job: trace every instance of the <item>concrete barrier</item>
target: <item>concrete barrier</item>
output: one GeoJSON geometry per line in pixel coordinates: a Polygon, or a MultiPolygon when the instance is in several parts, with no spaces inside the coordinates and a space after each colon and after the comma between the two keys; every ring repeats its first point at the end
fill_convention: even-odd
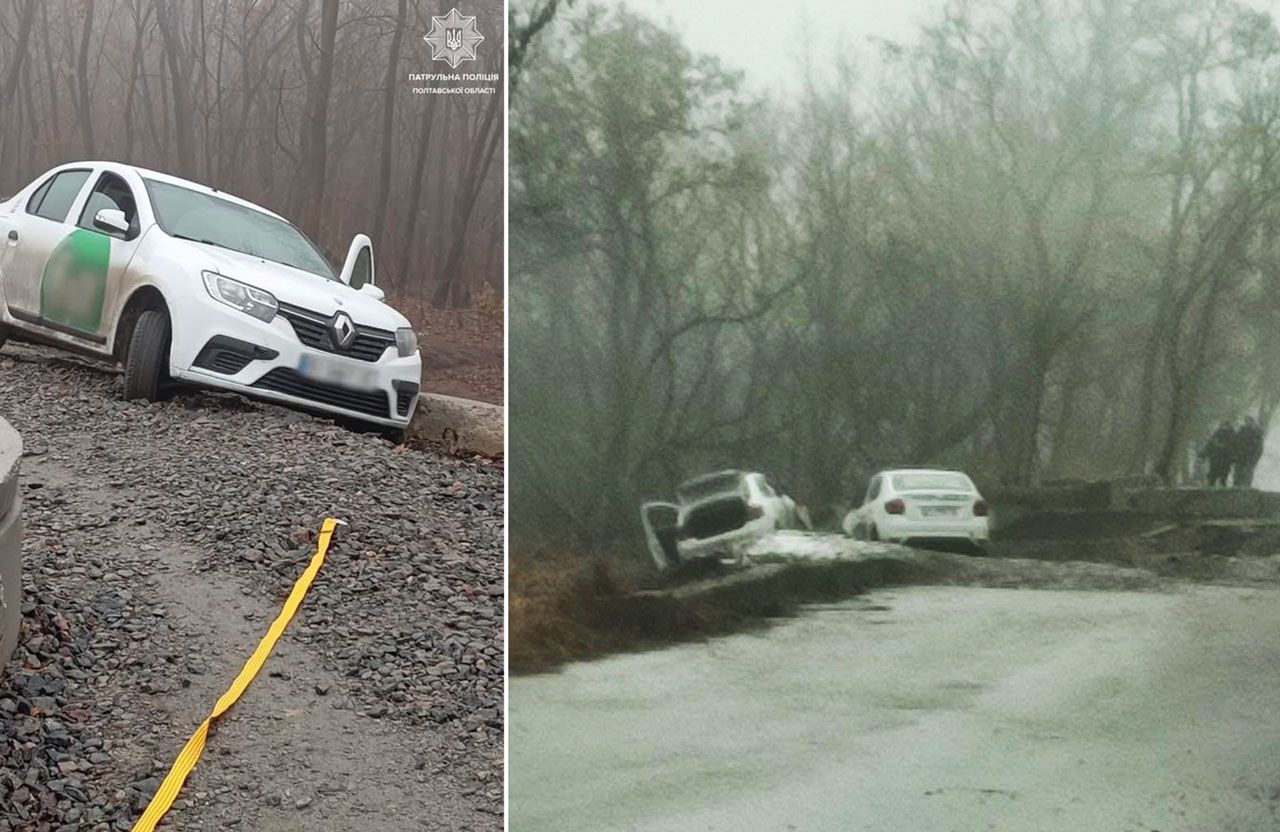
{"type": "Polygon", "coordinates": [[[1106,481],[1061,481],[1032,487],[993,487],[983,489],[982,494],[990,504],[999,508],[1014,509],[1021,511],[1102,509],[1109,508],[1113,499],[1114,483],[1106,481]]]}
{"type": "Polygon", "coordinates": [[[1124,509],[1163,517],[1204,519],[1209,518],[1270,519],[1280,518],[1280,493],[1250,489],[1234,489],[1182,488],[1143,490],[1124,493],[1118,501],[1124,509]]]}
{"type": "Polygon", "coordinates": [[[1136,477],[1119,480],[1063,484],[1020,489],[996,487],[983,492],[992,507],[994,527],[1006,528],[1020,522],[1027,516],[1047,512],[1083,514],[1093,512],[1139,514],[1176,520],[1189,519],[1231,518],[1264,520],[1280,518],[1280,492],[1252,489],[1164,488],[1147,478],[1136,477]]]}
{"type": "Polygon", "coordinates": [[[18,486],[22,447],[20,435],[4,420],[0,418],[0,674],[17,641],[21,619],[21,545],[22,541],[21,498],[18,486]]]}
{"type": "Polygon", "coordinates": [[[453,450],[471,451],[495,458],[503,454],[503,406],[438,394],[425,393],[420,396],[417,409],[408,431],[410,437],[442,444],[453,450]]]}

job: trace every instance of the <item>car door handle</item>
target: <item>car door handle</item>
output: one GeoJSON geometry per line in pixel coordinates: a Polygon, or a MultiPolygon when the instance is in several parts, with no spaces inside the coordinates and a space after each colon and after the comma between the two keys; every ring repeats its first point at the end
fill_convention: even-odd
{"type": "Polygon", "coordinates": [[[13,241],[17,241],[19,237],[18,231],[11,229],[8,233],[9,240],[13,241]]]}

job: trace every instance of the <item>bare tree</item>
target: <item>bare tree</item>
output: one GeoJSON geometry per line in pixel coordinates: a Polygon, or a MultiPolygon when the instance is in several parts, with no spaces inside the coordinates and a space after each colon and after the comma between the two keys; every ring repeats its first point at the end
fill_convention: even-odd
{"type": "MultiPolygon", "coordinates": [[[[269,3],[250,0],[69,0],[63,3],[16,0],[0,6],[0,102],[7,116],[0,128],[0,193],[12,191],[54,164],[89,156],[119,159],[191,177],[263,204],[294,219],[335,258],[344,252],[352,232],[369,232],[378,244],[379,276],[398,302],[421,302],[438,293],[449,306],[465,303],[476,286],[502,291],[502,260],[492,255],[502,241],[503,137],[502,79],[491,84],[489,94],[429,95],[408,76],[441,68],[422,41],[434,11],[409,0],[285,0],[269,3]],[[449,133],[449,141],[432,141],[431,131],[449,133]],[[455,107],[458,121],[436,117],[455,107]]],[[[496,0],[477,0],[470,9],[485,37],[475,63],[460,65],[459,72],[501,73],[503,6],[496,0]]]]}
{"type": "MultiPolygon", "coordinates": [[[[301,186],[296,190],[297,202],[294,213],[303,218],[302,226],[313,235],[318,235],[322,203],[325,193],[328,140],[328,113],[333,81],[334,56],[338,14],[338,0],[321,0],[321,26],[317,62],[314,70],[308,72],[308,90],[299,155],[299,178],[301,186]]],[[[312,66],[307,44],[303,44],[303,66],[312,66]]],[[[309,4],[305,1],[300,5],[299,18],[304,18],[309,4]]]]}
{"type": "Polygon", "coordinates": [[[527,544],[571,530],[581,548],[600,551],[636,535],[634,505],[703,469],[728,466],[765,469],[815,509],[856,500],[868,472],[902,464],[961,466],[984,483],[1031,484],[1051,476],[1103,477],[1138,471],[1176,481],[1186,444],[1223,416],[1254,412],[1269,421],[1280,399],[1280,314],[1275,295],[1280,219],[1280,34],[1270,18],[1231,3],[1149,0],[972,2],[953,2],[913,47],[888,46],[883,77],[865,81],[847,65],[805,68],[807,81],[788,100],[760,103],[712,60],[691,53],[675,34],[632,14],[589,8],[536,23],[549,4],[528,2],[512,19],[528,30],[512,127],[511,356],[512,539],[527,544]]]}

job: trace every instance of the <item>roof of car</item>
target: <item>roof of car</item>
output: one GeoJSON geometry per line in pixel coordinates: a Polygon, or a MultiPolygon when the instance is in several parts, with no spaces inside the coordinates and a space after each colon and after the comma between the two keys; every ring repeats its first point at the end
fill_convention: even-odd
{"type": "Polygon", "coordinates": [[[279,219],[285,219],[272,211],[262,206],[224,191],[187,179],[170,174],[126,163],[108,160],[98,160],[96,161],[82,161],[74,164],[101,166],[117,166],[132,169],[144,178],[188,188],[199,192],[217,196],[238,204],[263,212],[279,219]]]}
{"type": "Polygon", "coordinates": [[[962,471],[954,469],[916,468],[897,468],[881,471],[879,475],[914,474],[959,474],[966,477],[969,476],[962,471]]]}

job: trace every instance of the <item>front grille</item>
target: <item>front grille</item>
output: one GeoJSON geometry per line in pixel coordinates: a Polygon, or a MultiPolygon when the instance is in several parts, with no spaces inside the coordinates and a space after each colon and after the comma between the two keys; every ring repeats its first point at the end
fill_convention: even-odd
{"type": "Polygon", "coordinates": [[[275,368],[253,383],[254,387],[281,393],[379,418],[389,418],[388,398],[383,391],[359,391],[307,379],[290,368],[275,368]]]}
{"type": "Polygon", "coordinates": [[[355,338],[347,348],[341,349],[333,343],[330,330],[330,317],[291,304],[279,303],[279,314],[289,321],[300,341],[306,346],[327,352],[344,355],[361,360],[372,362],[379,360],[387,349],[395,346],[395,332],[357,324],[355,338]]]}

